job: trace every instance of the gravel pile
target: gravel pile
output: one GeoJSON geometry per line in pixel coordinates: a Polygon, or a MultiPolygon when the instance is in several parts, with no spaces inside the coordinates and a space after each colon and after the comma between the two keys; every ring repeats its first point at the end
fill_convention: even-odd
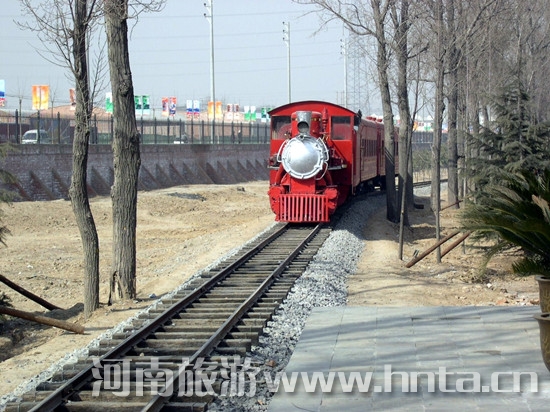
{"type": "Polygon", "coordinates": [[[355,202],[342,218],[308,267],[306,271],[298,280],[290,293],[276,313],[261,337],[259,345],[252,348],[251,358],[254,365],[259,366],[255,388],[245,387],[245,395],[220,397],[210,406],[209,411],[267,411],[275,387],[274,383],[277,373],[283,372],[299,339],[312,308],[319,307],[342,306],[346,305],[347,299],[346,280],[348,275],[356,272],[357,262],[364,248],[362,229],[366,226],[369,216],[385,205],[385,197],[379,196],[366,198],[355,202]],[[273,382],[266,382],[263,377],[267,375],[273,378],[273,382]]]}

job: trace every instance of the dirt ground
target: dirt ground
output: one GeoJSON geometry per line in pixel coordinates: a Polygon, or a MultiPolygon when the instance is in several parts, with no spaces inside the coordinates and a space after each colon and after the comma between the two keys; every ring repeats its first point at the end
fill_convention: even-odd
{"type": "MultiPolygon", "coordinates": [[[[84,325],[86,332],[82,335],[13,318],[0,323],[0,396],[12,392],[18,385],[44,370],[68,353],[85,346],[96,337],[150,304],[158,297],[173,290],[192,275],[252,238],[273,223],[274,219],[269,207],[267,196],[268,183],[264,181],[235,185],[205,185],[183,186],[151,192],[140,192],[138,199],[137,273],[138,299],[132,302],[119,302],[107,307],[108,282],[111,260],[112,223],[110,198],[93,198],[91,204],[100,238],[101,308],[88,320],[82,318],[83,270],[81,241],[69,201],[39,202],[22,202],[3,207],[4,219],[12,233],[7,240],[8,247],[0,246],[0,274],[63,309],[50,312],[50,316],[84,325]]],[[[411,214],[411,228],[405,230],[404,260],[398,260],[398,226],[385,220],[385,210],[380,210],[375,219],[371,219],[365,230],[365,247],[357,273],[349,278],[349,305],[382,305],[405,306],[442,305],[538,305],[538,289],[534,278],[517,278],[510,274],[510,263],[515,256],[501,256],[491,263],[488,277],[480,278],[478,269],[481,259],[479,249],[457,247],[436,264],[434,252],[408,270],[405,265],[417,250],[420,254],[434,243],[434,218],[428,207],[428,199],[420,199],[427,206],[411,214]]],[[[10,296],[12,305],[18,309],[46,315],[45,309],[0,283],[0,291],[10,296]]],[[[455,211],[448,209],[443,212],[442,223],[445,235],[456,228],[455,211]]]]}
{"type": "MultiPolygon", "coordinates": [[[[374,219],[370,219],[364,231],[365,241],[365,248],[358,264],[357,273],[350,277],[348,283],[348,305],[421,306],[512,305],[539,305],[538,286],[534,277],[519,277],[511,272],[511,263],[520,256],[512,252],[494,257],[489,263],[485,271],[481,270],[484,259],[482,246],[467,238],[452,249],[451,245],[461,237],[462,233],[457,234],[440,247],[441,263],[437,263],[435,250],[409,268],[406,268],[407,263],[412,262],[414,256],[420,256],[435,244],[435,218],[429,207],[429,198],[416,198],[417,202],[425,207],[409,213],[410,227],[404,229],[403,259],[399,260],[399,225],[391,223],[385,219],[385,209],[379,210],[374,219]]],[[[459,230],[457,215],[460,210],[447,208],[441,212],[441,238],[459,230]]],[[[445,206],[446,193],[442,193],[443,206],[445,206]]]]}

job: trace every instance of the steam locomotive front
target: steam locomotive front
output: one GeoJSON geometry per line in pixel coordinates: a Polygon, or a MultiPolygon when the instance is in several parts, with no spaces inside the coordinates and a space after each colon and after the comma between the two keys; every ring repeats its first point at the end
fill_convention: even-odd
{"type": "Polygon", "coordinates": [[[286,139],[281,143],[275,156],[271,159],[272,165],[277,171],[269,189],[270,203],[278,221],[297,222],[328,222],[330,214],[335,210],[338,191],[336,187],[331,187],[332,183],[328,172],[329,150],[325,141],[325,132],[327,120],[319,112],[311,111],[297,111],[291,114],[290,130],[285,131],[286,139]]]}

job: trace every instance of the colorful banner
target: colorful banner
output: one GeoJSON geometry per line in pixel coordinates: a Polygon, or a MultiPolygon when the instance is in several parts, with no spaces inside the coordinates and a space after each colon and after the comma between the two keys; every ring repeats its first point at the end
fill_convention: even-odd
{"type": "Polygon", "coordinates": [[[49,85],[32,85],[32,110],[45,110],[49,107],[48,103],[49,99],[49,85]]]}
{"type": "Polygon", "coordinates": [[[137,115],[141,116],[146,115],[146,116],[150,115],[150,110],[149,95],[135,95],[134,98],[136,116],[137,115]]]}
{"type": "Polygon", "coordinates": [[[142,96],[135,95],[134,97],[135,109],[136,112],[141,112],[142,110],[143,103],[142,98],[142,96]]]}
{"type": "Polygon", "coordinates": [[[226,116],[225,114],[224,120],[230,121],[234,121],[235,117],[235,112],[238,112],[238,104],[231,104],[231,103],[226,105],[226,116]]]}
{"type": "Polygon", "coordinates": [[[256,106],[244,106],[244,120],[247,121],[256,121],[256,106]]]}
{"type": "Polygon", "coordinates": [[[161,114],[166,117],[169,115],[168,98],[166,97],[162,97],[161,102],[162,111],[161,114]]]}
{"type": "Polygon", "coordinates": [[[142,98],[142,114],[148,116],[150,115],[150,96],[148,95],[143,95],[142,98]]]}
{"type": "Polygon", "coordinates": [[[0,80],[0,107],[6,106],[5,105],[6,100],[5,95],[5,80],[1,79],[0,80]]]}
{"type": "Polygon", "coordinates": [[[214,114],[214,103],[213,101],[209,101],[208,103],[207,110],[207,114],[209,119],[213,118],[214,114]]]}
{"type": "Polygon", "coordinates": [[[105,111],[112,114],[113,112],[113,105],[112,94],[111,92],[107,92],[106,95],[105,107],[105,111]]]}
{"type": "Polygon", "coordinates": [[[266,123],[269,118],[269,114],[267,113],[272,109],[270,108],[263,107],[262,109],[261,107],[261,121],[262,123],[266,123]]]}
{"type": "Polygon", "coordinates": [[[168,111],[170,116],[175,116],[177,111],[177,98],[173,96],[168,98],[168,111]]]}
{"type": "Polygon", "coordinates": [[[207,111],[209,120],[210,119],[215,118],[223,118],[223,114],[222,103],[221,101],[216,101],[215,104],[212,100],[208,102],[208,107],[207,111]]]}
{"type": "Polygon", "coordinates": [[[187,118],[191,118],[193,115],[193,101],[191,100],[186,100],[186,114],[187,118]]]}
{"type": "MultiPolygon", "coordinates": [[[[177,98],[175,97],[163,97],[162,100],[162,115],[165,116],[174,116],[176,115],[177,107],[177,98]]],[[[187,109],[188,113],[188,118],[189,116],[189,106],[187,109]]],[[[190,103],[189,99],[187,102],[188,106],[190,103]]]]}
{"type": "Polygon", "coordinates": [[[193,114],[195,118],[199,118],[200,116],[200,101],[198,100],[193,100],[193,114]]]}

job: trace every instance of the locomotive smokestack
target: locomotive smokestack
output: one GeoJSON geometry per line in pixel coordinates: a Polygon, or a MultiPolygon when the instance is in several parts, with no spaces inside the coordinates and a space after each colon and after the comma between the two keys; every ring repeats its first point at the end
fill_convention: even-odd
{"type": "Polygon", "coordinates": [[[310,133],[310,128],[312,116],[312,112],[310,111],[298,111],[297,110],[296,115],[297,128],[301,135],[309,135],[310,133]]]}

